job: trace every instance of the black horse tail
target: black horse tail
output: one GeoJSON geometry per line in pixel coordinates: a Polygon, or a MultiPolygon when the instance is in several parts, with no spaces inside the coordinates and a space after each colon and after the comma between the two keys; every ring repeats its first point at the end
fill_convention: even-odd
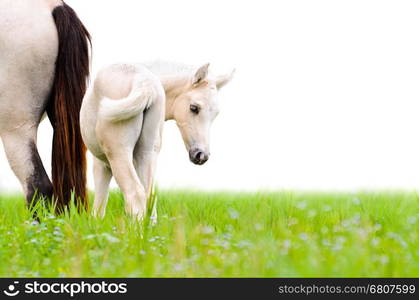
{"type": "Polygon", "coordinates": [[[49,101],[47,107],[47,113],[54,130],[52,152],[52,173],[53,193],[59,211],[69,204],[73,192],[76,203],[79,208],[88,208],[88,201],[86,193],[86,149],[81,136],[79,117],[82,101],[86,91],[89,74],[91,38],[89,33],[72,8],[64,3],[52,10],[52,15],[55,22],[58,34],[59,46],[55,69],[55,76],[49,101]]]}

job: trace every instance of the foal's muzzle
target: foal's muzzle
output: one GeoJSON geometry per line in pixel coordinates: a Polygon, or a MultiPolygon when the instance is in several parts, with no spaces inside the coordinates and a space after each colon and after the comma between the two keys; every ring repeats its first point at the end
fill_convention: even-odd
{"type": "Polygon", "coordinates": [[[209,160],[209,153],[207,153],[198,148],[194,148],[189,151],[189,157],[191,162],[197,165],[202,165],[209,160]]]}

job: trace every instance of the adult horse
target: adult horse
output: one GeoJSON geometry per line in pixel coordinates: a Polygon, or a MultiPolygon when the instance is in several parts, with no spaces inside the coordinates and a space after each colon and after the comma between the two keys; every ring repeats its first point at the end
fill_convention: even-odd
{"type": "Polygon", "coordinates": [[[86,170],[85,147],[82,141],[79,126],[79,115],[81,104],[86,88],[86,83],[89,72],[89,34],[73,10],[61,0],[0,0],[0,135],[10,166],[22,185],[28,204],[43,197],[56,199],[58,208],[68,205],[73,191],[78,203],[86,206],[86,170]],[[54,130],[52,152],[52,184],[41,161],[37,148],[37,127],[46,112],[54,130]]]}

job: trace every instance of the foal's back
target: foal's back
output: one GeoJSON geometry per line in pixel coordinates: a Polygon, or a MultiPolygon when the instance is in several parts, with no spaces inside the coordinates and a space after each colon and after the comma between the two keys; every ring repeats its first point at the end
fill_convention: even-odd
{"type": "Polygon", "coordinates": [[[105,67],[97,74],[95,81],[95,91],[99,97],[104,97],[115,100],[122,99],[128,96],[131,91],[133,86],[133,82],[136,76],[141,73],[142,70],[132,65],[122,64],[116,64],[105,67]]]}

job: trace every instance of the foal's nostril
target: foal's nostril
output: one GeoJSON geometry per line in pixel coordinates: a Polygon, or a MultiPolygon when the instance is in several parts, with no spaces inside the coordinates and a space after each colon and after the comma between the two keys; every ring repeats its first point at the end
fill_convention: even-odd
{"type": "Polygon", "coordinates": [[[196,159],[196,160],[201,161],[203,161],[205,158],[205,154],[202,152],[197,152],[196,157],[195,155],[196,159]]]}
{"type": "Polygon", "coordinates": [[[200,165],[204,164],[209,158],[209,154],[208,154],[203,151],[196,149],[198,150],[192,151],[194,150],[190,151],[190,160],[194,163],[200,165]]]}
{"type": "Polygon", "coordinates": [[[197,165],[202,165],[208,161],[209,157],[209,153],[206,153],[206,152],[196,148],[195,149],[191,149],[189,152],[189,158],[191,161],[192,162],[197,165]]]}

